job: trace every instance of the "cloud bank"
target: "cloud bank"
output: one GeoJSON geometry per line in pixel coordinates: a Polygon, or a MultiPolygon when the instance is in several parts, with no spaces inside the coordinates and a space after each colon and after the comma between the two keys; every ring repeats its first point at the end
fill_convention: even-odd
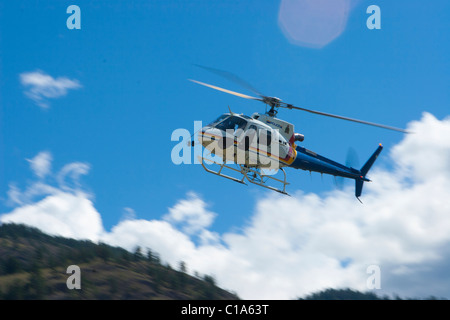
{"type": "Polygon", "coordinates": [[[44,109],[49,108],[49,104],[47,100],[62,97],[66,95],[70,89],[77,89],[81,87],[79,81],[75,79],[70,79],[66,77],[62,77],[54,78],[42,71],[38,70],[37,71],[21,73],[19,76],[21,84],[27,89],[23,92],[39,106],[44,109]]]}
{"type": "Polygon", "coordinates": [[[407,297],[426,297],[430,295],[450,298],[450,280],[447,275],[450,259],[450,118],[439,120],[426,112],[420,121],[411,122],[407,128],[416,134],[405,135],[403,140],[389,151],[392,168],[373,167],[370,178],[375,182],[365,185],[364,206],[354,199],[353,190],[335,190],[321,197],[315,194],[298,191],[291,197],[266,192],[256,201],[254,212],[248,223],[236,231],[219,234],[210,229],[217,215],[197,193],[190,192],[158,219],[152,220],[137,219],[134,213],[126,216],[109,231],[104,230],[100,214],[95,208],[91,195],[81,190],[77,176],[88,173],[89,165],[69,164],[54,176],[65,176],[56,187],[46,184],[38,173],[49,171],[31,166],[39,180],[23,191],[14,185],[10,185],[9,201],[17,206],[10,212],[0,215],[0,222],[24,223],[35,226],[48,233],[103,242],[133,250],[138,246],[150,248],[160,254],[162,260],[176,266],[182,259],[190,271],[213,275],[220,286],[236,292],[243,299],[290,299],[323,289],[347,287],[367,291],[368,267],[375,265],[381,269],[380,294],[396,294],[407,297]],[[66,182],[76,180],[69,189],[66,182]],[[32,200],[38,194],[45,198],[32,200]]]}

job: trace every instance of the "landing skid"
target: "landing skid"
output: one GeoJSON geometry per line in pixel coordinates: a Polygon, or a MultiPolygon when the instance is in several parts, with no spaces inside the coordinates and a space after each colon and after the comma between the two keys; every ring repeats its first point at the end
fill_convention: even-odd
{"type": "Polygon", "coordinates": [[[246,185],[245,180],[249,182],[268,189],[278,192],[282,194],[289,195],[285,190],[287,185],[290,185],[286,180],[286,174],[283,168],[278,169],[282,171],[284,178],[280,179],[276,178],[271,175],[267,175],[263,174],[259,168],[249,167],[245,165],[239,164],[239,169],[226,164],[225,162],[221,163],[218,163],[213,160],[205,158],[199,156],[198,158],[202,165],[204,169],[208,172],[231,180],[246,185]],[[242,178],[241,179],[230,176],[222,173],[223,169],[228,169],[234,172],[242,174],[242,178]],[[278,188],[271,186],[266,183],[269,181],[275,181],[282,184],[282,188],[278,188]],[[216,171],[210,169],[205,166],[205,162],[219,166],[219,169],[216,171]]]}

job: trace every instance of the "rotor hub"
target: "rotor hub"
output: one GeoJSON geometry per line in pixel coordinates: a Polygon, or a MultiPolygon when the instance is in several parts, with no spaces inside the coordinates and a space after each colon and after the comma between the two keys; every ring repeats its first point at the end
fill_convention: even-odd
{"type": "Polygon", "coordinates": [[[281,99],[280,99],[276,97],[268,97],[264,96],[263,98],[263,102],[271,107],[267,114],[272,117],[275,117],[278,112],[277,108],[281,106],[281,99]]]}

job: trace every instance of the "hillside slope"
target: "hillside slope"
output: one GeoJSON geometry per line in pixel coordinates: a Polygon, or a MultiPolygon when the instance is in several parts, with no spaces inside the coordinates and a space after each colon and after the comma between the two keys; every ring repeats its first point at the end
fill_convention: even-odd
{"type": "Polygon", "coordinates": [[[179,271],[173,269],[169,266],[162,265],[157,254],[149,251],[144,255],[139,247],[133,254],[119,247],[85,241],[49,236],[36,229],[22,225],[5,224],[0,226],[0,299],[166,299],[215,299],[239,299],[236,295],[219,288],[215,284],[214,280],[211,276],[193,277],[186,273],[186,266],[182,261],[178,267],[179,271]],[[67,268],[72,265],[79,266],[79,283],[82,289],[69,289],[66,282],[75,283],[71,272],[67,273],[67,268]]]}

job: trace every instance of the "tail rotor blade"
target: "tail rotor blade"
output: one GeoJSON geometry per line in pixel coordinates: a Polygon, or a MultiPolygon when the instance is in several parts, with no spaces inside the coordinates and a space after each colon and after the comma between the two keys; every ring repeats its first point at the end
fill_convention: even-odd
{"type": "MultiPolygon", "coordinates": [[[[347,151],[346,157],[345,166],[349,168],[355,168],[353,169],[359,168],[359,160],[358,155],[355,149],[351,147],[349,147],[347,151]]],[[[335,184],[337,189],[339,190],[343,190],[345,185],[346,185],[347,179],[341,176],[335,176],[335,184]]]]}
{"type": "Polygon", "coordinates": [[[350,147],[349,147],[347,151],[346,160],[345,164],[347,167],[358,168],[359,168],[359,158],[357,153],[354,148],[350,147]]]}

